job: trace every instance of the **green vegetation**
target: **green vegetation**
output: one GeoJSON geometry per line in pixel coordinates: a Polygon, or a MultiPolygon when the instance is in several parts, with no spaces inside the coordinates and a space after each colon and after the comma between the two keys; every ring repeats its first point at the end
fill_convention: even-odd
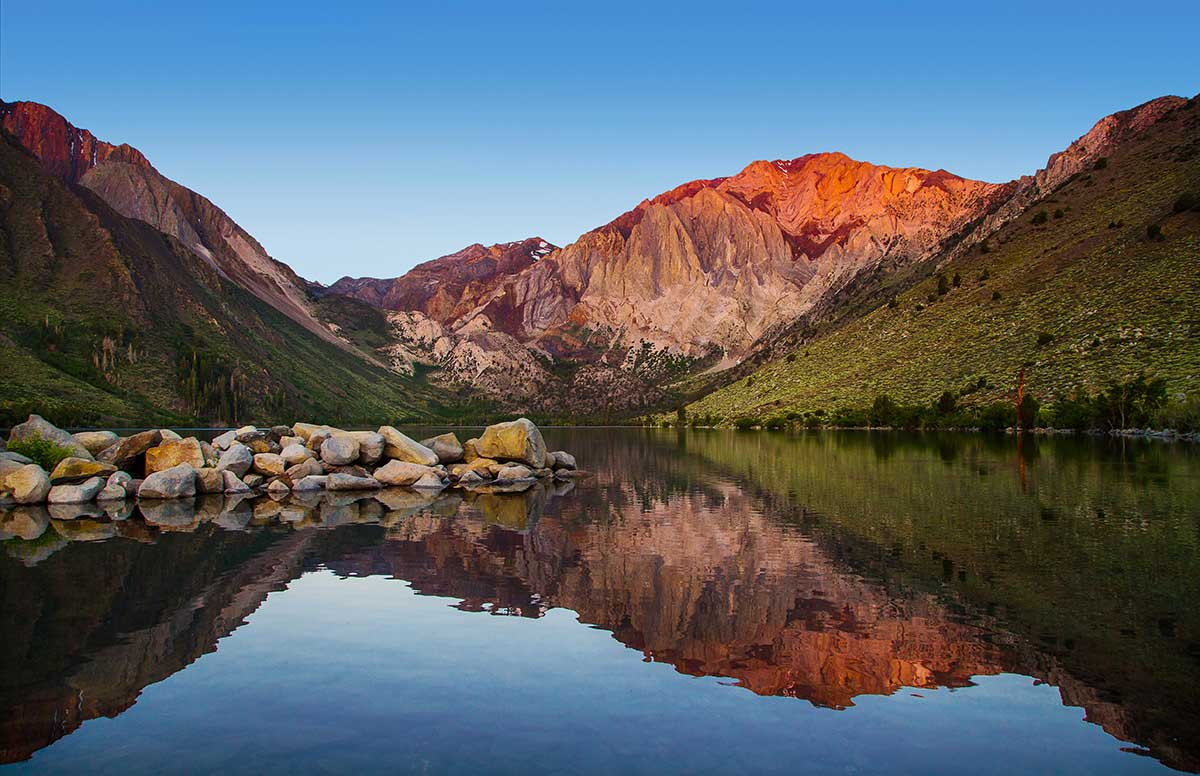
{"type": "MultiPolygon", "coordinates": [[[[960,398],[958,412],[974,414],[965,425],[1000,425],[1001,407],[1013,413],[1018,371],[1025,370],[1027,391],[1044,404],[1043,414],[1074,396],[1093,396],[1140,376],[1165,382],[1168,403],[1183,416],[1200,392],[1200,281],[1195,262],[1200,252],[1200,223],[1193,210],[1175,211],[1182,192],[1200,191],[1200,113],[1181,109],[1167,116],[1137,141],[1119,149],[1093,173],[1065,182],[1054,195],[1066,216],[1051,229],[1032,226],[1030,217],[1019,217],[988,237],[988,250],[962,250],[907,271],[910,282],[898,288],[894,283],[846,300],[829,317],[837,323],[814,328],[792,346],[809,354],[799,363],[770,360],[752,373],[692,401],[687,415],[730,426],[738,419],[792,418],[795,426],[805,425],[822,409],[826,425],[868,425],[857,422],[878,396],[887,394],[900,407],[931,407],[943,392],[983,378],[987,387],[960,398]],[[1159,226],[1159,239],[1147,240],[1147,224],[1159,226]],[[961,287],[944,281],[958,274],[961,287]]],[[[1036,204],[1030,214],[1049,211],[1036,204]]]]}
{"type": "Polygon", "coordinates": [[[72,448],[56,444],[54,441],[44,438],[39,435],[32,435],[23,439],[10,442],[7,449],[12,452],[28,457],[48,472],[52,471],[57,464],[74,453],[72,448]]]}

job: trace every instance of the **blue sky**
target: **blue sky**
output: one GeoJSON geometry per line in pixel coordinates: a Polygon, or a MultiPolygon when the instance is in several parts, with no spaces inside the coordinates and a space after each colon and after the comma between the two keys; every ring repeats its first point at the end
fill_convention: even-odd
{"type": "Polygon", "coordinates": [[[473,242],[501,242],[536,234],[563,245],[648,197],[690,179],[732,174],[749,162],[835,149],[875,163],[938,168],[995,182],[1033,171],[1103,115],[1167,93],[1190,95],[1200,91],[1200,8],[1190,3],[1088,4],[714,3],[386,3],[110,2],[0,3],[0,97],[45,102],[103,139],[138,146],[163,173],[208,196],[303,276],[328,282],[345,274],[388,276],[473,242]]]}

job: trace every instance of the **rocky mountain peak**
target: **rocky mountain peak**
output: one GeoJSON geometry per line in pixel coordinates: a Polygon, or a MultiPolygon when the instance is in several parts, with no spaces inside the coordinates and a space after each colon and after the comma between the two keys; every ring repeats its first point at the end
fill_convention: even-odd
{"type": "Polygon", "coordinates": [[[127,144],[115,145],[98,139],[90,131],[73,126],[62,116],[48,106],[35,102],[20,101],[12,103],[0,102],[0,126],[38,158],[49,172],[72,183],[78,183],[89,170],[106,161],[124,162],[138,166],[153,169],[151,164],[141,152],[127,144]]]}

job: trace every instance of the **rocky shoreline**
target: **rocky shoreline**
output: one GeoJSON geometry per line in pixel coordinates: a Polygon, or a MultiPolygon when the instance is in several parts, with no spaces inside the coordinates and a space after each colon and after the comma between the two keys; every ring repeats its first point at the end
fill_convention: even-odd
{"type": "Polygon", "coordinates": [[[123,437],[111,431],[88,431],[72,434],[35,415],[13,428],[0,449],[0,505],[87,504],[92,502],[163,501],[213,494],[268,496],[279,500],[293,494],[321,492],[359,492],[398,487],[434,494],[451,487],[490,493],[521,493],[540,481],[567,480],[582,476],[571,453],[548,450],[537,426],[525,418],[488,426],[480,436],[462,442],[451,432],[417,442],[390,425],[374,431],[347,431],[331,426],[298,422],[291,426],[256,427],[246,426],[226,432],[207,442],[166,429],[149,430],[123,437]],[[56,463],[45,468],[22,451],[40,454],[56,463]]]}

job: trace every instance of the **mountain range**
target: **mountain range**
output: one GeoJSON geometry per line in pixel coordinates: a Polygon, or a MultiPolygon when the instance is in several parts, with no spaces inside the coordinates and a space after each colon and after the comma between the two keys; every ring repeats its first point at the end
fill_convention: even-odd
{"type": "Polygon", "coordinates": [[[562,248],[537,237],[493,246],[472,245],[392,278],[342,278],[328,287],[300,278],[207,198],[161,175],[138,149],[103,142],[38,102],[0,103],[0,276],[0,357],[0,412],[15,417],[34,410],[65,422],[183,420],[235,422],[299,411],[333,421],[467,418],[500,411],[579,420],[619,419],[683,407],[720,421],[857,403],[883,390],[919,402],[969,382],[979,401],[1011,392],[1018,370],[1028,369],[1031,388],[1047,396],[1099,385],[1115,373],[1153,372],[1179,394],[1200,390],[1199,217],[1188,197],[1200,190],[1200,111],[1195,98],[1164,97],[1104,118],[1035,173],[1001,185],[963,178],[943,170],[885,167],[831,152],[750,164],[730,177],[691,181],[651,198],[562,248]]]}

